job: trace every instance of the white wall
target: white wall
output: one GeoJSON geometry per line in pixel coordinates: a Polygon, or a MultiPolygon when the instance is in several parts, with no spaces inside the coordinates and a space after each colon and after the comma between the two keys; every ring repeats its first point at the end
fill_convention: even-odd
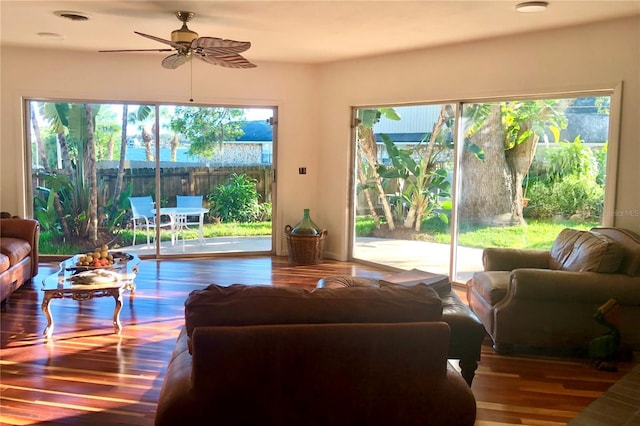
{"type": "MultiPolygon", "coordinates": [[[[12,49],[2,49],[1,75],[0,210],[24,216],[29,212],[30,206],[23,193],[27,164],[23,144],[23,120],[21,109],[23,97],[76,99],[80,100],[151,101],[187,103],[190,97],[190,68],[188,64],[176,70],[166,70],[159,65],[163,55],[102,54],[44,50],[12,49]]],[[[316,191],[318,120],[317,87],[317,69],[311,66],[284,64],[259,63],[256,69],[241,70],[221,68],[194,60],[193,69],[193,97],[195,103],[213,104],[277,106],[279,110],[276,204],[278,214],[274,217],[278,232],[287,224],[295,225],[302,215],[303,208],[316,208],[316,191]],[[307,167],[308,175],[298,175],[299,166],[307,167]],[[309,191],[298,191],[299,186],[309,191]]],[[[277,238],[276,249],[281,254],[282,238],[277,238]]]]}
{"type": "MultiPolygon", "coordinates": [[[[278,254],[282,254],[282,230],[286,224],[295,225],[301,216],[303,208],[310,208],[313,220],[329,231],[325,257],[346,260],[348,253],[351,147],[351,106],[376,105],[388,103],[440,101],[575,90],[612,88],[624,81],[616,203],[614,224],[640,232],[640,166],[640,16],[593,25],[484,41],[317,66],[260,63],[254,70],[234,70],[194,63],[194,99],[201,103],[251,105],[274,105],[279,107],[278,173],[276,229],[278,254]],[[307,175],[298,175],[298,167],[307,167],[307,175]]],[[[189,65],[173,71],[160,68],[160,57],[154,54],[141,56],[120,54],[76,53],[46,50],[5,49],[1,53],[0,154],[0,209],[23,215],[28,205],[22,193],[26,166],[22,144],[21,97],[57,97],[93,100],[115,100],[185,102],[189,99],[189,65]]]]}
{"type": "Polygon", "coordinates": [[[319,175],[323,176],[316,220],[329,230],[328,256],[346,260],[349,230],[349,201],[348,192],[351,146],[347,141],[350,137],[350,107],[355,106],[472,99],[477,98],[600,89],[611,89],[623,82],[623,89],[616,204],[606,213],[615,214],[615,225],[640,232],[640,16],[598,24],[448,46],[444,47],[330,64],[320,67],[320,109],[322,117],[319,175]]]}

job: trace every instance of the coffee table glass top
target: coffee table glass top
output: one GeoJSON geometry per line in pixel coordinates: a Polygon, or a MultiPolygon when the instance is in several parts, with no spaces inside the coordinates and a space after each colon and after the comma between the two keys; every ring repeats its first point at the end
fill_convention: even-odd
{"type": "Polygon", "coordinates": [[[96,267],[78,266],[78,262],[81,255],[76,255],[61,262],[57,272],[47,277],[43,280],[42,291],[68,290],[85,288],[110,287],[119,286],[133,281],[138,271],[140,260],[137,255],[128,253],[118,252],[111,252],[114,259],[114,264],[102,267],[96,267]]]}

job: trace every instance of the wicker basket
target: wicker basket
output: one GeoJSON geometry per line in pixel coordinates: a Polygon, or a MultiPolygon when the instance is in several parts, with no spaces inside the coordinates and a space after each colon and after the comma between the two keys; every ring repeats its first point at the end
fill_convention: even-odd
{"type": "Polygon", "coordinates": [[[292,227],[286,224],[285,231],[287,242],[289,263],[297,265],[306,265],[323,263],[324,242],[327,235],[327,230],[322,230],[318,235],[297,235],[291,233],[292,227]]]}

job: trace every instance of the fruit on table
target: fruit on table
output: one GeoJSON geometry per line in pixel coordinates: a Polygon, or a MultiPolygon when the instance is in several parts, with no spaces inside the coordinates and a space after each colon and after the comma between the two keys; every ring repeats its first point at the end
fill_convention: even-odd
{"type": "Polygon", "coordinates": [[[76,266],[85,266],[102,267],[112,265],[114,264],[113,255],[108,252],[108,247],[106,244],[101,247],[97,248],[92,252],[90,252],[84,255],[79,255],[76,266]]]}

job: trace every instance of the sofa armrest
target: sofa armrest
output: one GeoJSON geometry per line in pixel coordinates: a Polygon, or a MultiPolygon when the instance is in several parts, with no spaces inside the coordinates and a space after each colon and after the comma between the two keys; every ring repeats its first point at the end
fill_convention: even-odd
{"type": "Polygon", "coordinates": [[[503,248],[485,248],[483,252],[482,260],[485,271],[509,271],[520,268],[527,268],[548,269],[550,262],[550,252],[546,250],[514,249],[503,248]]]}
{"type": "Polygon", "coordinates": [[[39,239],[40,225],[38,221],[33,219],[0,219],[0,236],[5,237],[21,239],[26,241],[31,245],[32,271],[31,269],[32,276],[37,275],[38,271],[39,256],[38,255],[39,251],[38,244],[39,239]]]}
{"type": "Polygon", "coordinates": [[[512,271],[508,291],[504,301],[506,304],[508,299],[518,299],[564,301],[571,303],[589,303],[602,304],[612,297],[625,305],[640,305],[640,277],[631,277],[624,274],[608,274],[592,272],[579,272],[555,270],[544,270],[523,268],[512,271]]]}
{"type": "Polygon", "coordinates": [[[171,425],[183,423],[185,413],[189,413],[194,403],[194,395],[192,392],[192,382],[191,378],[192,366],[192,358],[187,349],[187,336],[183,329],[178,339],[170,360],[159,396],[156,414],[156,425],[171,425]]]}

